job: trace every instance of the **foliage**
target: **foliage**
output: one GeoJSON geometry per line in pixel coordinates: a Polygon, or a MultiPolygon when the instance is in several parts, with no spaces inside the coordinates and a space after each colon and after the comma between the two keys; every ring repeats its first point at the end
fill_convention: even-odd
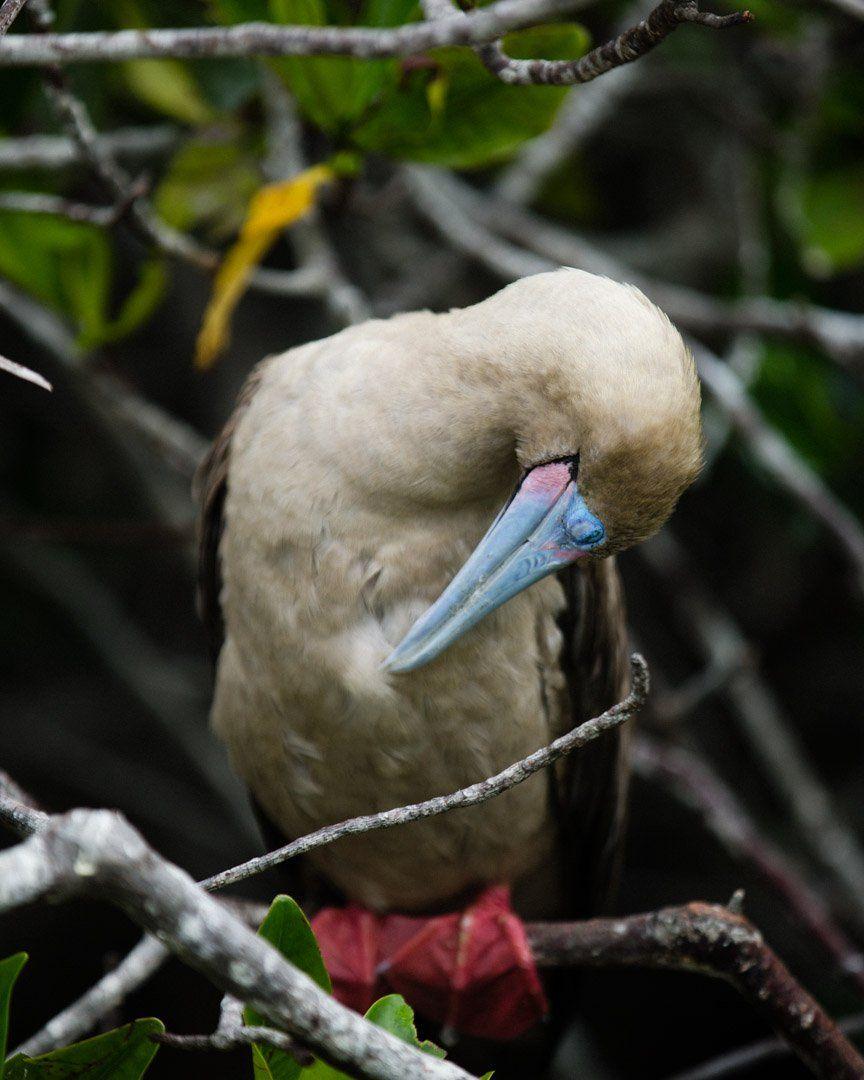
{"type": "MultiPolygon", "coordinates": [[[[280,895],[275,898],[258,932],[326,992],[332,992],[332,986],[311,927],[299,905],[288,896],[280,895]]],[[[303,1067],[290,1055],[275,1048],[255,1045],[252,1049],[255,1080],[350,1080],[347,1075],[319,1059],[311,1065],[303,1067]]],[[[394,994],[383,997],[374,1003],[366,1013],[366,1018],[421,1051],[437,1057],[445,1057],[445,1052],[428,1040],[421,1042],[418,1038],[412,1009],[402,997],[394,994]]],[[[266,1020],[248,1006],[245,1012],[245,1021],[251,1025],[266,1024],[266,1020]]]]}
{"type": "MultiPolygon", "coordinates": [[[[19,1054],[9,1060],[4,1067],[10,999],[15,982],[27,959],[26,954],[20,953],[0,962],[0,1080],[73,1080],[86,1075],[91,1080],[139,1080],[145,1074],[159,1047],[152,1037],[165,1031],[163,1023],[155,1018],[140,1019],[106,1033],[34,1058],[19,1054]]],[[[258,933],[327,993],[332,993],[332,985],[310,924],[299,905],[288,895],[279,895],[274,899],[258,933]]],[[[350,1080],[349,1076],[318,1059],[310,1066],[302,1066],[291,1054],[271,1046],[255,1044],[251,1048],[254,1080],[350,1080]]],[[[428,1040],[419,1041],[412,1009],[400,995],[392,994],[377,1000],[366,1013],[367,1019],[424,1053],[443,1059],[445,1052],[428,1040]]],[[[268,1021],[250,1005],[244,1009],[244,1022],[251,1026],[268,1026],[268,1021]]]]}
{"type": "Polygon", "coordinates": [[[18,1054],[6,1061],[9,1009],[11,994],[18,976],[27,959],[25,954],[19,953],[0,962],[0,1080],[73,1080],[85,1076],[90,1080],[141,1080],[159,1048],[150,1036],[164,1032],[163,1022],[153,1018],[141,1019],[103,1034],[34,1058],[18,1054]]]}

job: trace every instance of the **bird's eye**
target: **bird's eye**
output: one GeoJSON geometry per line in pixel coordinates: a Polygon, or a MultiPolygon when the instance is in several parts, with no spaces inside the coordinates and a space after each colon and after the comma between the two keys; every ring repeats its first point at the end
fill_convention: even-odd
{"type": "Polygon", "coordinates": [[[605,541],[606,535],[605,527],[601,521],[587,510],[584,504],[577,504],[570,507],[563,517],[563,525],[572,540],[573,545],[582,550],[589,550],[594,548],[605,541]]]}

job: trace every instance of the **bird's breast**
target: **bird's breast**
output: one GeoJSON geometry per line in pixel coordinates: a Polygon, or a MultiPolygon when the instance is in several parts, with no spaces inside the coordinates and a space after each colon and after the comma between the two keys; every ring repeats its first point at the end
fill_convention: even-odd
{"type": "MultiPolygon", "coordinates": [[[[549,578],[507,603],[425,668],[399,676],[382,672],[380,663],[425,608],[435,599],[482,533],[488,512],[484,507],[459,521],[375,522],[375,516],[355,514],[355,531],[335,530],[324,514],[310,530],[308,520],[272,536],[266,528],[227,531],[222,551],[227,639],[220,660],[213,720],[237,767],[273,822],[289,837],[300,836],[325,824],[443,794],[483,779],[548,742],[557,721],[550,713],[550,685],[558,679],[555,616],[563,601],[558,584],[549,578]]],[[[547,777],[541,774],[492,802],[392,830],[342,841],[315,854],[317,867],[350,897],[375,908],[419,909],[436,904],[477,883],[519,878],[545,859],[554,840],[547,777]]]]}

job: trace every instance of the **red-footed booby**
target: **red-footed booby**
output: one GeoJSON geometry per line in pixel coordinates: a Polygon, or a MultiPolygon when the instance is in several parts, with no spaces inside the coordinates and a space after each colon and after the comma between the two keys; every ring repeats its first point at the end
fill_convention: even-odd
{"type": "MultiPolygon", "coordinates": [[[[212,450],[201,475],[201,607],[219,650],[212,723],[265,817],[287,840],[337,821],[447,793],[494,774],[625,695],[625,616],[613,555],[659,530],[701,465],[700,390],[692,359],[670,321],[635,288],[569,268],[519,280],[481,303],[438,315],[425,311],[370,321],[264,361],[250,376],[234,415],[212,450]]],[[[325,881],[380,929],[387,913],[423,915],[462,908],[491,885],[510,885],[514,912],[527,919],[586,915],[608,879],[622,826],[627,775],[623,738],[614,733],[592,744],[556,771],[539,774],[493,801],[402,827],[343,840],[309,855],[304,880],[325,881]]]]}

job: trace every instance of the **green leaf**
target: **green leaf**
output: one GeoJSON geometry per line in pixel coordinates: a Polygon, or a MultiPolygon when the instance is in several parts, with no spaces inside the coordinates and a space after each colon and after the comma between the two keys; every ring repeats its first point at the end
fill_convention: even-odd
{"type": "Polygon", "coordinates": [[[194,125],[202,125],[211,122],[215,114],[203,96],[195,79],[186,65],[179,61],[168,59],[151,59],[147,60],[130,60],[120,65],[122,76],[133,95],[156,111],[182,122],[194,125]]]}
{"type": "Polygon", "coordinates": [[[255,160],[239,141],[215,142],[208,140],[192,140],[177,151],[155,193],[155,209],[164,220],[183,232],[203,227],[213,239],[221,239],[236,232],[242,224],[249,201],[261,183],[255,160]]]}
{"type": "Polygon", "coordinates": [[[270,20],[270,11],[267,0],[212,0],[210,6],[216,19],[223,24],[234,24],[242,22],[266,22],[270,20]]]}
{"type": "Polygon", "coordinates": [[[68,318],[78,330],[79,344],[87,349],[125,336],[151,314],[163,294],[164,272],[159,262],[145,263],[138,283],[122,304],[118,315],[113,320],[109,313],[114,266],[113,252],[108,237],[98,228],[57,217],[8,211],[0,213],[0,274],[68,318]]]}
{"type": "Polygon", "coordinates": [[[159,1046],[149,1036],[164,1032],[164,1026],[160,1020],[148,1017],[109,1032],[35,1058],[18,1055],[7,1062],[5,1080],[72,1080],[80,1077],[89,1080],[140,1080],[147,1070],[159,1046]]]}
{"type": "Polygon", "coordinates": [[[4,1077],[4,1064],[7,1048],[9,1015],[11,995],[18,976],[28,958],[26,953],[21,952],[0,961],[0,1080],[4,1077]]]}
{"type": "Polygon", "coordinates": [[[366,1018],[415,1048],[425,1053],[438,1058],[445,1058],[446,1052],[429,1040],[419,1041],[416,1029],[413,1010],[401,995],[392,994],[381,998],[372,1005],[366,1014],[366,1018]]]}
{"type": "Polygon", "coordinates": [[[839,168],[827,173],[809,178],[803,186],[800,198],[800,229],[802,242],[808,247],[811,261],[814,257],[834,271],[850,269],[864,262],[864,166],[859,163],[839,168]]]}
{"type": "Polygon", "coordinates": [[[115,342],[128,336],[141,325],[148,320],[164,298],[167,281],[166,261],[161,258],[154,258],[143,264],[138,282],[123,301],[117,314],[113,319],[103,322],[88,333],[82,333],[79,337],[79,344],[84,348],[93,348],[99,345],[115,342]]]}
{"type": "MultiPolygon", "coordinates": [[[[304,913],[292,898],[281,894],[275,898],[267,915],[259,928],[259,934],[278,949],[289,961],[312,978],[324,990],[330,994],[332,986],[311,927],[304,913]]],[[[272,1047],[254,1045],[252,1049],[253,1067],[255,1080],[294,1080],[301,1075],[301,1067],[291,1055],[272,1047]]],[[[269,1021],[250,1007],[243,1010],[246,1023],[254,1026],[267,1025],[269,1021]]]]}
{"type": "Polygon", "coordinates": [[[45,303],[68,317],[83,331],[88,332],[103,321],[101,315],[107,305],[110,283],[111,253],[107,238],[95,227],[54,217],[9,211],[0,213],[0,273],[45,303]]]}
{"type": "Polygon", "coordinates": [[[289,961],[310,977],[328,994],[332,991],[331,981],[326,969],[316,940],[309,922],[299,905],[288,895],[279,895],[274,900],[267,915],[259,928],[259,934],[278,949],[289,961]]]}
{"type": "MultiPolygon", "coordinates": [[[[421,1042],[418,1038],[412,1009],[400,995],[393,994],[384,997],[375,1002],[365,1014],[366,1018],[388,1032],[422,1052],[443,1059],[446,1055],[444,1050],[427,1040],[421,1042]]],[[[347,1075],[319,1059],[311,1066],[307,1067],[300,1072],[300,1080],[351,1080],[347,1075]]]]}
{"type": "MultiPolygon", "coordinates": [[[[289,57],[271,62],[296,98],[299,108],[313,122],[327,132],[338,132],[361,118],[373,102],[389,88],[395,88],[399,78],[399,63],[394,60],[369,61],[343,57],[289,57]]],[[[345,13],[337,11],[335,3],[327,4],[326,0],[270,0],[271,18],[282,23],[312,25],[346,24],[345,13]]],[[[367,0],[360,12],[358,24],[377,27],[397,26],[417,17],[419,10],[417,0],[367,0]]]]}
{"type": "MultiPolygon", "coordinates": [[[[354,130],[352,139],[360,148],[394,157],[462,168],[492,164],[512,154],[522,142],[543,132],[549,126],[568,88],[547,86],[508,86],[490,74],[470,50],[446,48],[430,53],[435,70],[413,72],[401,90],[388,96],[380,108],[354,130]]],[[[513,58],[571,59],[583,55],[588,43],[588,34],[579,24],[563,24],[536,28],[509,35],[503,44],[513,58]]]]}

